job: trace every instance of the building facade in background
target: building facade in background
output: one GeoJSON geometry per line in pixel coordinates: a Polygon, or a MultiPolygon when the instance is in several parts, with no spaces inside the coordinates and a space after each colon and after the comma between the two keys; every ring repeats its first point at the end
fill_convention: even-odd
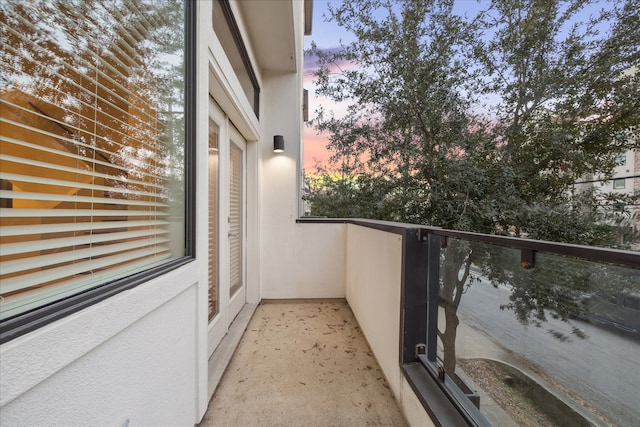
{"type": "Polygon", "coordinates": [[[632,244],[637,241],[640,230],[640,205],[637,200],[640,193],[640,152],[636,150],[628,150],[616,158],[616,165],[613,170],[610,178],[602,176],[586,177],[575,185],[577,190],[594,190],[599,197],[602,210],[607,209],[608,217],[617,219],[609,219],[608,223],[619,228],[617,244],[623,245],[632,244]],[[614,205],[606,200],[607,194],[622,198],[623,202],[614,205]]]}

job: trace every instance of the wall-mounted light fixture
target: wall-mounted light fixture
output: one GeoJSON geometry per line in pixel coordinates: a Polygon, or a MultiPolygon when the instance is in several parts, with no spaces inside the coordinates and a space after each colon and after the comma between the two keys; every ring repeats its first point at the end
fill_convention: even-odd
{"type": "Polygon", "coordinates": [[[308,122],[308,91],[307,89],[303,89],[303,120],[304,122],[308,122]]]}
{"type": "Polygon", "coordinates": [[[281,135],[274,135],[274,142],[273,151],[279,153],[284,151],[284,137],[281,135]]]}

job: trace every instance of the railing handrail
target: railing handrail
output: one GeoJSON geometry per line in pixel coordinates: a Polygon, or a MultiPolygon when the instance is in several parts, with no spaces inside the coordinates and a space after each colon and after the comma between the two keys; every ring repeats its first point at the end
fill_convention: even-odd
{"type": "Polygon", "coordinates": [[[573,257],[593,261],[606,262],[632,268],[640,268],[640,252],[608,248],[547,241],[530,239],[518,237],[459,231],[424,225],[364,219],[344,218],[303,217],[298,219],[298,223],[347,223],[390,232],[397,234],[404,234],[410,230],[416,230],[420,234],[423,229],[426,233],[446,237],[458,238],[523,250],[529,250],[573,257]]]}

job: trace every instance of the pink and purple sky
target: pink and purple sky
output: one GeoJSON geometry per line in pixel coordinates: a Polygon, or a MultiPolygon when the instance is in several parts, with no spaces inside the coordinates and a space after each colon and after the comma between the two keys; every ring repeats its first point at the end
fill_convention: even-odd
{"type": "MultiPolygon", "coordinates": [[[[327,7],[330,2],[334,6],[338,6],[341,0],[315,0],[313,7],[313,17],[312,34],[305,37],[305,50],[310,48],[312,41],[321,49],[333,49],[338,47],[341,40],[347,42],[353,37],[333,22],[325,22],[324,16],[327,12],[327,7]]],[[[316,162],[326,163],[329,156],[326,147],[328,140],[327,136],[319,134],[312,126],[305,124],[303,136],[304,140],[304,157],[303,168],[308,173],[314,173],[316,162]]],[[[332,104],[329,100],[316,96],[313,73],[316,68],[316,57],[304,56],[304,87],[309,90],[309,120],[316,116],[315,112],[319,105],[324,105],[327,110],[332,110],[339,114],[340,107],[332,104]]]]}
{"type": "MultiPolygon", "coordinates": [[[[321,50],[329,50],[338,48],[341,41],[347,43],[356,38],[333,22],[327,22],[324,16],[328,14],[328,5],[338,7],[343,0],[315,0],[313,6],[313,15],[312,34],[305,37],[305,50],[310,48],[313,41],[321,50]]],[[[327,135],[318,134],[317,130],[307,124],[304,128],[304,158],[303,167],[306,172],[312,174],[316,170],[315,166],[317,162],[326,164],[329,157],[329,153],[326,148],[328,141],[327,135]]],[[[315,57],[305,56],[304,61],[304,86],[309,92],[309,119],[312,120],[316,116],[315,111],[322,104],[327,112],[332,111],[338,116],[346,111],[346,105],[336,104],[326,98],[318,97],[315,92],[314,78],[313,73],[317,67],[315,57]]],[[[456,8],[463,12],[469,10],[477,10],[483,2],[476,0],[457,0],[456,8]]]]}
{"type": "MultiPolygon", "coordinates": [[[[322,50],[338,49],[341,41],[347,43],[356,38],[333,22],[326,22],[325,15],[328,15],[328,5],[338,7],[343,0],[315,0],[313,6],[313,15],[312,34],[305,37],[305,50],[309,49],[313,41],[322,50]]],[[[304,141],[304,156],[303,167],[307,174],[313,174],[316,170],[315,166],[317,162],[327,164],[329,154],[326,148],[329,136],[320,134],[311,126],[305,124],[303,135],[304,141]]],[[[305,55],[304,62],[304,87],[309,90],[309,119],[312,120],[316,115],[316,110],[321,104],[327,112],[333,112],[338,116],[346,111],[346,105],[336,104],[326,98],[318,97],[315,92],[314,78],[313,73],[317,66],[315,57],[305,55]]],[[[487,4],[487,0],[455,0],[454,9],[459,14],[475,13],[487,4]]],[[[586,19],[592,12],[601,8],[610,8],[609,0],[601,0],[579,12],[578,16],[586,19]]]]}

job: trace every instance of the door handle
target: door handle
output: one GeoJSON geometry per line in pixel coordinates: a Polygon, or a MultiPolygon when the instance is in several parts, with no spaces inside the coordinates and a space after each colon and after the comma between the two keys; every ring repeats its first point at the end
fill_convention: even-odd
{"type": "Polygon", "coordinates": [[[239,236],[239,233],[237,232],[228,232],[228,237],[235,237],[239,236]]]}

